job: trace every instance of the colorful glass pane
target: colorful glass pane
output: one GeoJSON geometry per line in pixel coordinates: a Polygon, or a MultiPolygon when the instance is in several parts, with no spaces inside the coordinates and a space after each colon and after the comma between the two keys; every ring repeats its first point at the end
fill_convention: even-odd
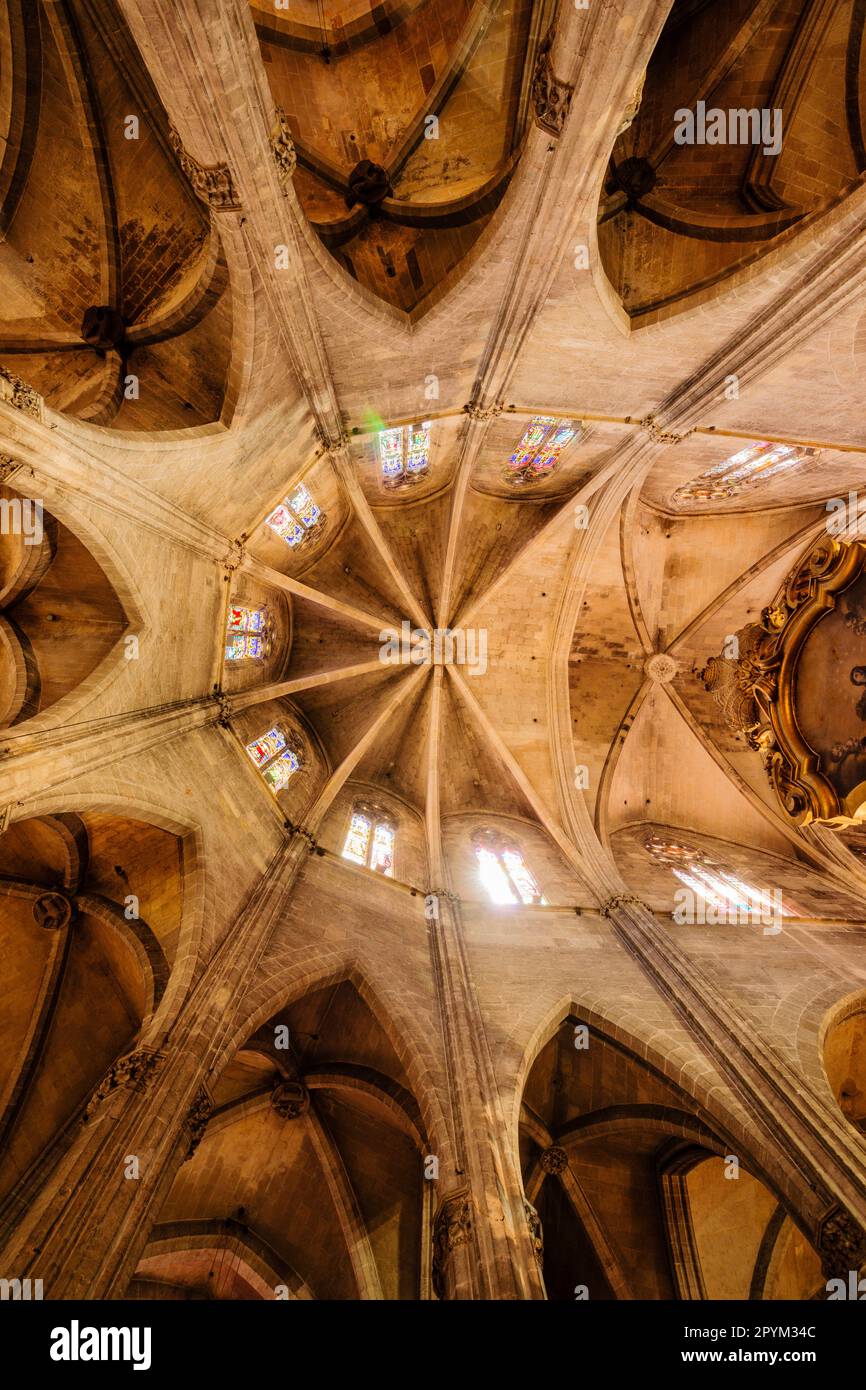
{"type": "Polygon", "coordinates": [[[573,425],[557,424],[555,417],[535,416],[522,435],[510,460],[510,468],[522,477],[514,481],[530,481],[544,473],[550,472],[555,468],[562,450],[575,436],[577,432],[573,425]]]}
{"type": "Polygon", "coordinates": [[[383,474],[389,478],[399,477],[403,470],[403,427],[399,427],[382,431],[379,436],[382,467],[383,474]]]}
{"type": "Polygon", "coordinates": [[[295,516],[305,528],[310,528],[317,522],[321,514],[320,509],[311,497],[305,485],[299,485],[295,492],[291,497],[288,504],[295,516]]]}
{"type": "Polygon", "coordinates": [[[285,736],[277,729],[275,727],[247,746],[247,750],[255,765],[260,768],[285,748],[286,744],[285,736]]]}
{"type": "Polygon", "coordinates": [[[817,449],[762,441],[740,450],[681,487],[674,494],[674,501],[713,500],[734,496],[746,487],[762,482],[779,472],[797,467],[807,460],[818,456],[817,449]]]}
{"type": "Polygon", "coordinates": [[[391,877],[393,873],[393,856],[394,832],[391,827],[383,823],[377,823],[374,833],[370,868],[391,877]]]}
{"type": "Polygon", "coordinates": [[[293,750],[288,749],[279,756],[263,773],[264,779],[272,788],[276,792],[285,787],[291,777],[300,768],[300,761],[298,756],[293,750]]]}
{"type": "Polygon", "coordinates": [[[250,610],[243,607],[231,607],[228,614],[227,631],[230,633],[238,633],[247,631],[249,624],[249,616],[250,610]]]}
{"type": "Polygon", "coordinates": [[[427,452],[429,448],[430,425],[426,422],[419,425],[412,425],[407,428],[407,449],[410,454],[427,452]]]}
{"type": "Polygon", "coordinates": [[[362,865],[366,864],[371,825],[369,818],[358,812],[354,812],[352,818],[343,853],[343,857],[362,865]]]}
{"type": "Polygon", "coordinates": [[[284,538],[298,525],[285,502],[281,503],[266,519],[266,524],[280,536],[284,538]]]}
{"type": "Polygon", "coordinates": [[[263,647],[261,638],[252,634],[234,633],[228,635],[225,653],[226,660],[259,659],[263,656],[263,647]]]}

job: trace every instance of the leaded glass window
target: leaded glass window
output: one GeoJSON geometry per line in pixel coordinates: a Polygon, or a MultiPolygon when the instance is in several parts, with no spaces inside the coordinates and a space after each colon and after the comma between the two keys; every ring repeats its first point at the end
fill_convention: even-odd
{"type": "Polygon", "coordinates": [[[301,544],[324,524],[324,515],[304,484],[299,484],[290,495],[266,519],[266,524],[291,547],[296,547],[301,544]]]}
{"type": "Polygon", "coordinates": [[[737,452],[678,489],[673,496],[673,502],[708,501],[730,498],[785,471],[791,471],[818,457],[820,450],[808,447],[766,442],[758,442],[737,452]]]}
{"type": "Polygon", "coordinates": [[[299,770],[302,765],[300,746],[296,738],[287,734],[276,725],[245,746],[247,753],[267,784],[275,793],[283,789],[288,783],[292,775],[299,770]]]}
{"type": "Polygon", "coordinates": [[[553,473],[558,463],[563,449],[575,438],[579,427],[570,422],[558,420],[554,417],[540,415],[533,417],[521,436],[504,470],[504,477],[515,486],[530,484],[553,473]]]}
{"type": "Polygon", "coordinates": [[[228,613],[225,656],[226,661],[238,661],[246,659],[261,660],[266,653],[266,613],[264,609],[232,605],[228,613]]]}
{"type": "Polygon", "coordinates": [[[393,820],[386,813],[367,803],[357,803],[353,809],[343,851],[343,857],[389,877],[393,877],[394,861],[395,827],[393,820]]]}
{"type": "Polygon", "coordinates": [[[542,893],[517,844],[491,829],[477,831],[473,839],[473,846],[478,864],[481,882],[491,901],[501,905],[522,903],[526,905],[546,905],[542,893]]]}
{"type": "Polygon", "coordinates": [[[731,873],[704,850],[676,841],[668,841],[655,834],[645,841],[645,848],[657,862],[667,865],[678,880],[695,893],[697,897],[717,910],[727,912],[733,916],[738,913],[757,915],[776,912],[785,917],[797,915],[792,907],[779,901],[778,891],[775,895],[746,883],[731,873]]]}
{"type": "Polygon", "coordinates": [[[430,437],[431,426],[430,421],[382,430],[379,434],[379,450],[383,481],[386,487],[392,488],[412,484],[427,473],[429,467],[430,437]]]}

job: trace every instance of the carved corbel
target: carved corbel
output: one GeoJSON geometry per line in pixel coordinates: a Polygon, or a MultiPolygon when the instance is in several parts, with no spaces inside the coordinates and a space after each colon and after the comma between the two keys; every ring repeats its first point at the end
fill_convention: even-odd
{"type": "Polygon", "coordinates": [[[188,1135],[189,1143],[184,1161],[191,1159],[195,1153],[203,1137],[210,1118],[214,1110],[214,1104],[206,1088],[200,1087],[184,1120],[184,1127],[188,1135]]]}
{"type": "Polygon", "coordinates": [[[238,210],[242,207],[228,164],[204,166],[186,151],[176,127],[169,125],[169,140],[184,173],[198,197],[216,211],[238,210]]]}
{"type": "MultiPolygon", "coordinates": [[[[43,398],[34,388],[4,367],[0,366],[0,400],[19,410],[37,420],[43,420],[43,398]]],[[[4,463],[13,461],[4,456],[4,463]]]]}
{"type": "Polygon", "coordinates": [[[146,1048],[139,1048],[127,1054],[116,1061],[105,1075],[85,1108],[84,1117],[85,1122],[90,1121],[101,1107],[102,1103],[118,1089],[125,1089],[143,1093],[148,1089],[155,1073],[163,1059],[163,1054],[146,1048]]]}
{"type": "Polygon", "coordinates": [[[276,123],[271,133],[271,146],[277,168],[279,182],[284,186],[291,178],[297,166],[297,154],[289,127],[282,107],[275,107],[276,123]]]}
{"type": "Polygon", "coordinates": [[[551,52],[553,41],[552,30],[540,46],[531,83],[531,100],[536,123],[549,134],[558,138],[562,133],[570,110],[574,86],[556,77],[552,69],[551,52]]]}

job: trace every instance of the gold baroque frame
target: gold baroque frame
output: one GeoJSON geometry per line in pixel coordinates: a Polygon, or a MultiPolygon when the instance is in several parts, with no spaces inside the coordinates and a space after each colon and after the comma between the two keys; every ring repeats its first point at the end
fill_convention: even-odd
{"type": "Polygon", "coordinates": [[[775,604],[763,610],[760,622],[747,625],[737,635],[740,650],[735,658],[713,657],[700,675],[706,689],[715,695],[729,725],[744,736],[750,746],[760,752],[767,774],[787,816],[799,826],[841,818],[852,824],[854,811],[866,801],[866,781],[857,785],[844,800],[820,767],[821,757],[806,740],[797,717],[794,694],[797,666],[806,641],[820,619],[836,608],[838,596],[858,580],[866,568],[866,547],[859,542],[845,542],[826,536],[788,577],[775,604]]]}

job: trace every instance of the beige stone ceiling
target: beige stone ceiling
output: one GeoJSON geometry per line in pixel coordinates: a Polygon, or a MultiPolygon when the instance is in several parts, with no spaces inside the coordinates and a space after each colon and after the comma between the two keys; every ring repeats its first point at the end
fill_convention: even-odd
{"type": "MultiPolygon", "coordinates": [[[[406,203],[476,190],[514,149],[524,82],[513,39],[491,26],[495,73],[459,45],[478,8],[428,4],[387,7],[394,27],[324,64],[303,45],[306,6],[293,6],[280,36],[261,5],[123,0],[114,8],[81,0],[40,6],[38,25],[12,0],[4,9],[0,67],[20,77],[41,53],[44,83],[27,183],[15,182],[24,113],[8,93],[1,189],[9,189],[0,264],[10,289],[0,325],[0,362],[45,395],[41,419],[0,402],[9,489],[42,496],[63,537],[90,557],[86,593],[113,644],[86,669],[60,663],[50,703],[3,731],[0,800],[17,823],[56,813],[140,817],[183,846],[185,890],[168,927],[190,946],[169,984],[169,1008],[225,935],[284,834],[329,789],[318,840],[326,854],[296,911],[306,922],[337,918],[364,873],[338,860],[353,793],[392,797],[404,827],[393,894],[450,884],[471,904],[480,898],[465,840],[480,817],[520,826],[552,906],[593,908],[626,885],[667,909],[671,893],[642,850],[643,835],[669,826],[723,842],[733,864],[786,864],[807,921],[857,916],[847,887],[865,883],[863,861],[790,828],[754,754],[732,738],[696,676],[710,654],[765,605],[825,523],[825,502],[866,481],[866,449],[860,396],[866,354],[864,193],[851,125],[835,121],[834,161],[820,148],[826,179],[810,196],[784,183],[803,215],[759,246],[674,232],[636,210],[608,207],[611,160],[650,150],[662,103],[690,100],[673,79],[681,42],[704,51],[708,7],[657,0],[561,9],[552,63],[573,90],[571,116],[558,136],[526,119],[510,180],[470,241],[431,259],[424,295],[387,295],[373,275],[354,275],[320,236],[308,167],[285,178],[271,144],[279,104],[293,136],[348,172],[351,128],[365,135],[360,157],[385,157],[425,109],[428,56],[436,83],[460,57],[459,80],[441,106],[437,160],[404,164],[406,203]],[[675,489],[747,444],[766,439],[821,449],[818,465],[725,501],[678,510],[675,489]],[[402,622],[485,632],[487,669],[389,667],[380,662],[380,630],[402,622]],[[501,467],[536,412],[583,424],[552,479],[518,496],[502,482],[501,467]],[[429,479],[405,494],[382,488],[373,421],[389,425],[432,421],[429,479]],[[263,669],[225,670],[222,655],[227,594],[271,607],[279,628],[272,658],[263,669]],[[273,799],[242,747],[279,715],[296,722],[307,743],[307,774],[273,799]],[[301,478],[328,516],[319,540],[293,552],[268,530],[264,519],[301,478]],[[400,127],[383,126],[385,59],[412,23],[448,38],[400,61],[400,127]],[[210,208],[193,190],[168,137],[172,125],[198,170],[225,166],[237,205],[210,208]],[[112,304],[126,321],[124,351],[88,348],[79,335],[84,308],[112,304]],[[303,114],[289,107],[293,61],[307,73],[303,114]],[[677,663],[672,682],[653,680],[646,662],[664,652],[677,663]],[[127,110],[143,111],[139,145],[116,133],[127,110]],[[646,112],[619,132],[645,71],[646,112]],[[49,170],[45,145],[60,125],[66,156],[49,170]],[[139,399],[117,399],[121,371],[139,376],[139,399]],[[139,636],[140,656],[126,660],[121,633],[139,636]],[[468,166],[461,161],[474,126],[482,130],[468,166]],[[455,172],[443,167],[453,119],[455,172]],[[506,94],[511,130],[496,125],[506,94]]],[[[262,1230],[277,1231],[287,1202],[272,1114],[249,1098],[275,1079],[247,1037],[224,1079],[226,1117],[215,1137],[233,1192],[248,1184],[262,1230]],[[271,1144],[267,1181],[257,1188],[246,1166],[252,1145],[271,1144]]],[[[138,1275],[171,1286],[200,1286],[199,1258],[240,1239],[217,1199],[190,1164],[160,1219],[200,1223],[195,1241],[158,1229],[138,1275]]],[[[403,1174],[403,1131],[376,1106],[332,1091],[321,1104],[371,1213],[380,1200],[369,1156],[384,1145],[403,1174]]],[[[809,7],[777,3],[769,48],[754,40],[723,81],[768,100],[809,7]]],[[[846,48],[851,5],[837,5],[801,54],[797,141],[818,121],[826,47],[846,48]]],[[[713,171],[706,151],[665,192],[706,214],[713,171]]],[[[318,1183],[313,1141],[299,1136],[293,1163],[300,1202],[318,1183]]],[[[534,46],[548,29],[544,6],[513,7],[509,21],[534,46]]],[[[716,36],[718,62],[730,57],[749,7],[738,3],[716,36]]],[[[728,170],[723,217],[744,217],[740,167],[728,170]]],[[[21,838],[4,876],[33,880],[33,850],[21,838]]],[[[377,1036],[378,1068],[410,1092],[407,1075],[377,1036]]],[[[236,1288],[256,1288],[260,1252],[245,1247],[236,1288]]],[[[333,1007],[353,1028],[363,1010],[346,992],[333,1007]]],[[[397,910],[377,883],[376,932],[397,910]]],[[[397,931],[364,946],[391,963],[397,931]]],[[[352,1296],[353,1285],[331,1270],[336,1296],[352,1296]]],[[[347,1216],[325,1210],[321,1238],[347,1216]]],[[[21,568],[9,544],[0,574],[21,568]]],[[[259,1024],[274,1015],[263,985],[259,1024]]],[[[134,825],[111,832],[135,846],[134,825]]]]}
{"type": "MultiPolygon", "coordinates": [[[[443,814],[465,806],[527,816],[541,825],[580,874],[583,834],[609,837],[637,817],[690,825],[730,840],[747,823],[750,843],[797,854],[753,756],[731,741],[695,676],[709,654],[761,607],[820,526],[824,499],[859,485],[866,459],[854,394],[861,349],[856,281],[832,276],[833,251],[858,242],[860,186],[826,198],[819,233],[768,240],[761,268],[735,269],[658,322],[623,315],[593,231],[612,136],[665,22],[668,5],[648,5],[621,18],[607,6],[561,25],[556,62],[577,79],[573,116],[560,140],[530,128],[515,180],[477,247],[421,316],[412,320],[351,280],[312,235],[291,181],[280,195],[260,110],[274,81],[249,14],[238,4],[230,35],[215,18],[190,39],[184,5],[173,16],[131,3],[111,54],[88,6],[15,41],[15,13],[7,22],[13,55],[39,40],[70,70],[69,45],[92,70],[88,98],[102,114],[151,84],[159,99],[158,144],[170,121],[203,165],[228,164],[242,213],[203,210],[179,172],[146,180],[130,183],[156,235],[168,187],[224,258],[235,306],[227,387],[219,423],[138,435],[142,424],[169,419],[165,394],[154,382],[133,405],[151,415],[99,425],[50,414],[51,431],[21,434],[21,455],[79,524],[78,539],[128,572],[119,597],[138,598],[168,659],[127,671],[100,697],[118,711],[205,691],[215,679],[238,692],[243,676],[217,671],[221,590],[201,590],[193,639],[179,594],[159,591],[156,552],[153,574],[132,579],[142,521],[157,548],[185,527],[189,544],[206,552],[239,537],[246,557],[234,582],[255,598],[285,588],[293,635],[263,679],[305,683],[289,696],[336,767],[412,672],[376,667],[379,628],[402,621],[485,629],[489,656],[484,677],[437,676],[437,727],[448,751],[439,780],[443,814]],[[730,500],[680,514],[670,499],[675,488],[745,444],[764,437],[821,447],[820,465],[730,500]],[[555,476],[528,495],[514,496],[498,470],[536,410],[584,423],[555,476]],[[388,424],[427,416],[433,421],[430,480],[409,495],[382,491],[371,415],[388,424]],[[293,553],[262,520],[301,476],[329,517],[320,542],[293,553]],[[653,685],[644,672],[647,657],[668,650],[680,666],[672,685],[653,685]],[[272,271],[267,250],[281,227],[291,251],[289,271],[272,271]],[[679,443],[660,444],[639,422],[652,413],[679,443]],[[139,44],[138,69],[121,80],[116,63],[139,44]],[[573,766],[588,766],[589,790],[575,791],[573,766]],[[735,400],[718,387],[733,372],[742,384],[735,400]],[[575,269],[575,247],[590,248],[589,269],[575,269]],[[590,511],[585,532],[573,524],[578,503],[590,511]],[[689,750],[669,765],[665,748],[689,750]],[[171,66],[179,44],[190,61],[171,66]]],[[[419,815],[425,812],[432,716],[430,694],[420,688],[364,752],[357,775],[391,785],[419,815]]],[[[676,65],[664,55],[707,17],[676,7],[648,71],[644,113],[622,140],[640,141],[676,65]]],[[[19,203],[5,251],[24,275],[27,220],[19,203]]],[[[773,62],[754,36],[746,48],[773,91],[773,62]]],[[[41,288],[42,315],[64,304],[51,277],[41,288]]],[[[198,371],[217,370],[215,351],[198,346],[198,371]]],[[[106,167],[120,188],[125,173],[109,149],[106,167]]],[[[36,357],[6,358],[26,374],[36,357]]],[[[311,90],[315,91],[331,77],[322,63],[311,90]]],[[[705,280],[693,256],[694,284],[705,280]]]]}

